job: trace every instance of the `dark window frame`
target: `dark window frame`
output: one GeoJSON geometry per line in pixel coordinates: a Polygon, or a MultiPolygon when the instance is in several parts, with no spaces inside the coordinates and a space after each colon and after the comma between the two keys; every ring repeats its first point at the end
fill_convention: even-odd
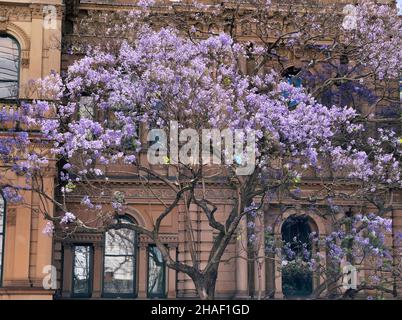
{"type": "Polygon", "coordinates": [[[92,244],[86,243],[76,243],[72,245],[72,266],[71,287],[71,297],[74,298],[91,298],[93,289],[93,283],[94,261],[94,248],[92,244]],[[88,276],[89,274],[88,285],[88,292],[86,293],[78,293],[78,294],[74,292],[75,266],[75,255],[76,253],[75,248],[78,247],[89,247],[89,269],[88,276]]]}
{"type": "Polygon", "coordinates": [[[18,40],[13,36],[7,33],[0,33],[0,38],[7,38],[14,42],[16,44],[18,52],[17,57],[15,61],[17,64],[17,76],[16,80],[1,80],[0,78],[0,83],[7,83],[11,82],[16,84],[17,91],[15,95],[16,96],[6,97],[0,97],[0,100],[15,100],[19,98],[20,88],[20,80],[21,60],[21,46],[18,40]]]}
{"type": "Polygon", "coordinates": [[[156,248],[159,250],[155,244],[151,244],[148,246],[147,255],[147,297],[151,299],[156,298],[164,299],[167,298],[166,286],[167,274],[166,262],[167,261],[163,260],[163,286],[162,293],[152,294],[149,291],[149,268],[151,256],[150,253],[150,249],[152,248],[156,248]]]}
{"type": "MultiPolygon", "coordinates": [[[[314,272],[310,271],[302,273],[293,277],[286,274],[285,270],[281,269],[282,285],[282,290],[285,297],[292,298],[309,297],[314,291],[314,272]],[[297,287],[302,282],[306,283],[305,278],[308,280],[308,284],[301,287],[297,287]],[[293,288],[291,284],[289,288],[285,288],[285,284],[290,284],[288,283],[296,284],[293,288]],[[302,278],[305,281],[301,281],[302,278]]],[[[297,240],[307,244],[307,250],[312,254],[314,245],[309,236],[313,230],[309,222],[309,218],[306,216],[291,216],[284,220],[281,229],[281,240],[285,242],[292,242],[293,235],[297,235],[297,240]]],[[[296,254],[300,254],[300,248],[291,248],[296,254]]]]}
{"type": "MultiPolygon", "coordinates": [[[[138,233],[132,230],[135,234],[134,239],[134,251],[133,255],[114,255],[106,254],[106,239],[107,233],[104,234],[104,245],[102,267],[102,298],[109,298],[114,299],[118,298],[127,299],[134,299],[138,297],[138,256],[139,258],[138,249],[138,233]],[[133,293],[117,293],[105,292],[104,280],[105,278],[105,263],[106,257],[133,257],[133,293]]],[[[134,224],[136,223],[134,219],[126,215],[118,219],[125,220],[129,224],[134,224]]],[[[121,228],[120,231],[125,228],[121,228]]]]}

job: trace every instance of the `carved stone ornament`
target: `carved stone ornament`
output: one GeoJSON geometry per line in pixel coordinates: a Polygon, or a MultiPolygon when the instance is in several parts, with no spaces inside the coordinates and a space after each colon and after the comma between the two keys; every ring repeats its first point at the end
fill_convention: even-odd
{"type": "MultiPolygon", "coordinates": [[[[9,18],[9,14],[8,10],[7,10],[4,8],[0,8],[0,27],[2,22],[7,22],[9,18]]],[[[1,31],[1,26],[0,29],[1,31]]]]}
{"type": "Polygon", "coordinates": [[[9,3],[11,4],[0,4],[0,22],[6,22],[10,20],[26,21],[30,21],[31,19],[31,11],[29,7],[30,6],[24,5],[26,6],[19,4],[13,4],[9,3]]]}

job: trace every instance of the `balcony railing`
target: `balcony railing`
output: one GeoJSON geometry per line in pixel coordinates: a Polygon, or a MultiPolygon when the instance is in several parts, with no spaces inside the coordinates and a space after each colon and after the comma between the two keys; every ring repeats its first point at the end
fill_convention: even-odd
{"type": "MultiPolygon", "coordinates": [[[[26,114],[23,109],[24,102],[28,104],[33,102],[33,99],[0,99],[0,132],[11,131],[19,131],[26,130],[31,132],[35,132],[39,131],[39,128],[31,127],[28,128],[26,122],[26,114]]],[[[51,117],[50,113],[48,118],[52,118],[51,117]]]]}
{"type": "Polygon", "coordinates": [[[0,99],[0,130],[2,131],[14,129],[15,130],[21,129],[21,100],[9,99],[0,99]]]}

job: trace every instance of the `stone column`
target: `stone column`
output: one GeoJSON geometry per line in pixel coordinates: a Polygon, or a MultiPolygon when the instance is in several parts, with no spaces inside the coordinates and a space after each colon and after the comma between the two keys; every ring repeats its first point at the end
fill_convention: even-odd
{"type": "MultiPolygon", "coordinates": [[[[6,213],[6,220],[5,232],[7,244],[5,255],[6,260],[13,259],[12,270],[8,269],[4,273],[4,285],[20,287],[29,287],[31,286],[29,274],[30,264],[30,248],[32,235],[31,233],[32,211],[29,205],[32,205],[32,191],[21,191],[21,195],[28,206],[18,206],[8,209],[6,213]],[[9,225],[14,227],[13,233],[14,239],[11,239],[7,234],[9,225]],[[10,216],[7,216],[8,212],[10,212],[10,216]]],[[[23,186],[25,185],[23,177],[18,177],[17,184],[23,186]]],[[[7,262],[7,268],[9,265],[7,262]]]]}
{"type": "MultiPolygon", "coordinates": [[[[327,263],[326,248],[325,241],[326,235],[324,234],[320,236],[320,244],[317,249],[320,254],[320,260],[322,261],[324,268],[324,270],[327,269],[327,263]]],[[[314,277],[313,288],[314,291],[317,287],[325,282],[325,280],[321,275],[319,271],[317,271],[313,273],[314,277]]],[[[327,293],[327,289],[326,289],[321,293],[325,296],[327,293]]]]}
{"type": "MultiPolygon", "coordinates": [[[[167,297],[168,299],[172,299],[176,298],[176,270],[169,268],[165,267],[167,268],[166,272],[167,276],[166,285],[167,283],[167,297]]],[[[169,246],[169,254],[175,261],[176,257],[176,246],[170,245],[169,246]]]]}
{"type": "MultiPolygon", "coordinates": [[[[284,295],[283,296],[282,285],[282,276],[281,272],[280,267],[278,264],[281,260],[281,254],[279,251],[277,254],[277,260],[276,258],[274,264],[275,284],[275,291],[274,298],[277,299],[283,299],[284,295]]],[[[275,238],[277,243],[282,240],[281,239],[281,234],[279,233],[280,234],[275,234],[275,238]]]]}
{"type": "MultiPolygon", "coordinates": [[[[197,207],[193,205],[190,208],[188,212],[184,204],[180,204],[178,209],[179,213],[179,234],[178,238],[179,242],[178,247],[178,261],[189,264],[193,263],[191,253],[189,246],[194,242],[191,238],[191,230],[194,231],[195,239],[193,240],[197,241],[198,231],[199,233],[198,226],[199,226],[197,216],[197,207]]],[[[197,296],[195,286],[191,278],[186,274],[182,272],[178,272],[178,288],[177,293],[180,298],[193,298],[197,296]]],[[[208,235],[203,235],[204,238],[208,235]]]]}
{"type": "Polygon", "coordinates": [[[238,227],[239,228],[237,241],[236,244],[236,256],[237,254],[236,263],[236,298],[240,299],[242,298],[246,298],[249,296],[248,289],[248,280],[247,278],[248,274],[247,251],[247,226],[246,217],[243,217],[238,227]]]}
{"type": "Polygon", "coordinates": [[[14,277],[13,273],[15,262],[15,253],[16,247],[15,249],[16,235],[16,215],[17,209],[15,208],[7,207],[6,216],[6,221],[4,221],[4,227],[6,231],[4,234],[3,260],[2,281],[2,286],[9,286],[11,281],[14,277]]]}
{"type": "MultiPolygon", "coordinates": [[[[399,253],[402,249],[402,244],[399,240],[398,242],[395,236],[400,232],[402,232],[402,208],[394,208],[391,216],[393,221],[392,226],[393,230],[394,238],[391,240],[394,246],[392,254],[393,256],[393,263],[397,266],[400,261],[401,257],[399,253]]],[[[401,296],[402,292],[402,288],[401,286],[397,284],[398,279],[395,279],[394,288],[399,298],[401,296]]]]}
{"type": "Polygon", "coordinates": [[[103,244],[104,243],[100,242],[99,243],[95,243],[94,248],[93,270],[93,288],[92,297],[95,298],[100,298],[102,294],[102,290],[103,272],[102,274],[103,266],[103,244]]]}
{"type": "Polygon", "coordinates": [[[43,32],[44,30],[43,25],[44,25],[42,8],[39,6],[35,6],[32,15],[31,31],[34,36],[35,34],[35,41],[31,41],[30,48],[30,57],[29,72],[32,77],[38,78],[42,77],[42,65],[43,43],[43,32]]]}
{"type": "MultiPolygon", "coordinates": [[[[36,272],[33,274],[34,282],[38,287],[42,287],[42,283],[44,276],[43,269],[47,266],[52,265],[52,261],[53,241],[52,237],[43,234],[43,230],[48,222],[48,221],[43,218],[42,212],[46,212],[53,216],[54,208],[52,201],[39,201],[39,212],[36,214],[32,209],[33,220],[33,224],[32,228],[33,238],[37,238],[36,249],[36,258],[32,264],[35,265],[36,272]]],[[[54,163],[52,161],[50,169],[43,169],[43,182],[44,192],[47,194],[52,194],[54,190],[54,178],[57,174],[53,168],[54,163]]],[[[31,254],[33,254],[32,250],[35,250],[35,249],[31,247],[31,254]]]]}
{"type": "Polygon", "coordinates": [[[64,243],[63,245],[64,249],[63,270],[63,284],[62,297],[70,297],[71,295],[72,281],[72,268],[73,262],[72,245],[69,243],[64,243]]]}
{"type": "Polygon", "coordinates": [[[139,249],[138,272],[138,298],[142,298],[143,299],[147,298],[147,282],[148,278],[147,269],[147,263],[148,259],[147,254],[147,243],[140,243],[139,249]]]}
{"type": "Polygon", "coordinates": [[[265,240],[264,227],[264,223],[257,218],[256,219],[256,227],[258,234],[257,233],[258,240],[258,244],[257,242],[258,247],[256,249],[257,259],[254,263],[254,297],[259,297],[260,292],[261,294],[260,298],[262,299],[265,297],[266,289],[266,272],[265,267],[266,269],[265,258],[265,240]]]}

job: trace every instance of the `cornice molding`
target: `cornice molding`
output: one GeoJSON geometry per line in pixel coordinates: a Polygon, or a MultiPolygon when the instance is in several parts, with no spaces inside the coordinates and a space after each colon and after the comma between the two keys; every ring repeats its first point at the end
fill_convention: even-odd
{"type": "Polygon", "coordinates": [[[58,20],[63,18],[64,7],[63,5],[49,4],[32,4],[29,6],[31,10],[31,14],[32,18],[41,19],[44,17],[46,10],[44,10],[45,7],[52,6],[56,8],[56,12],[58,20]]]}
{"type": "Polygon", "coordinates": [[[0,4],[0,22],[11,20],[16,21],[14,20],[23,21],[31,21],[31,11],[28,5],[27,4],[13,3],[7,3],[9,4],[2,3],[4,4],[0,4]]]}
{"type": "MultiPolygon", "coordinates": [[[[161,242],[168,245],[168,246],[173,248],[178,246],[179,238],[178,234],[160,234],[158,237],[161,242]]],[[[149,245],[154,243],[148,236],[144,235],[140,235],[139,238],[139,244],[140,248],[145,248],[149,245]]]]}

